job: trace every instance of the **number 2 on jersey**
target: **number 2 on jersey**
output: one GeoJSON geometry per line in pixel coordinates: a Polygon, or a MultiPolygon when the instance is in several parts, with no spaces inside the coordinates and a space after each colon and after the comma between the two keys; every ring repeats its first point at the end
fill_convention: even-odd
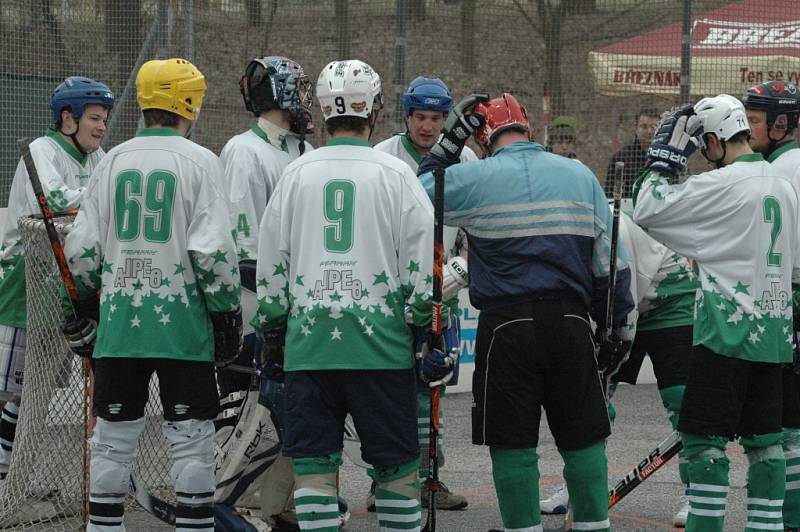
{"type": "Polygon", "coordinates": [[[348,252],[352,247],[353,241],[355,194],[355,184],[348,180],[331,180],[324,186],[324,215],[326,220],[333,223],[324,226],[324,247],[328,252],[343,253],[348,252]]]}
{"type": "Polygon", "coordinates": [[[763,199],[763,208],[764,222],[772,225],[770,236],[770,245],[767,254],[767,266],[777,267],[781,267],[781,253],[775,252],[775,245],[777,238],[781,232],[782,222],[780,204],[777,198],[773,196],[765,196],[763,199]]]}
{"type": "Polygon", "coordinates": [[[137,238],[142,230],[142,217],[144,238],[149,242],[162,243],[168,241],[171,235],[172,213],[175,197],[176,177],[173,173],[163,170],[154,170],[145,177],[144,205],[146,213],[143,217],[141,215],[142,206],[141,201],[143,176],[139,170],[127,170],[117,174],[115,189],[115,220],[116,236],[119,241],[131,241],[137,238]]]}

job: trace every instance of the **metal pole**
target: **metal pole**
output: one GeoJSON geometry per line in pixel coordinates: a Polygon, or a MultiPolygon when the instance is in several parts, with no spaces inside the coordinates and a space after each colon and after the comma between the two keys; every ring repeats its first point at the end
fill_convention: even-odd
{"type": "Polygon", "coordinates": [[[680,99],[681,104],[689,103],[691,91],[691,36],[692,0],[683,0],[682,41],[681,64],[680,99]]]}
{"type": "Polygon", "coordinates": [[[395,57],[394,86],[395,96],[395,123],[394,128],[396,133],[402,133],[405,129],[404,116],[402,100],[402,95],[405,90],[405,66],[406,44],[406,19],[408,11],[407,0],[396,0],[396,7],[395,57]]]}
{"type": "Polygon", "coordinates": [[[186,26],[185,31],[185,58],[194,64],[194,4],[193,0],[185,0],[185,22],[186,26]]]}

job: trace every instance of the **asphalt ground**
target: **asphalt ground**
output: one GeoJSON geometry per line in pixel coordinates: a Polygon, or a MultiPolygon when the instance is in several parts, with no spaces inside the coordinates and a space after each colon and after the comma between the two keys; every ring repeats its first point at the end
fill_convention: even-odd
{"type": "MultiPolygon", "coordinates": [[[[446,463],[441,472],[441,478],[451,490],[465,494],[470,504],[464,511],[437,511],[438,531],[486,531],[492,528],[501,528],[501,521],[492,479],[488,448],[471,445],[470,411],[471,393],[447,394],[443,401],[446,418],[446,463]]],[[[654,384],[636,386],[620,385],[613,399],[618,413],[612,436],[608,439],[609,484],[614,485],[672,431],[654,384]]],[[[671,523],[683,489],[678,477],[677,460],[673,459],[616,505],[610,512],[612,530],[621,532],[674,530],[671,523]]],[[[345,460],[340,477],[340,491],[349,503],[352,516],[345,529],[349,531],[374,531],[378,529],[376,515],[365,510],[365,500],[370,482],[364,470],[345,460]]],[[[725,530],[743,530],[746,516],[745,489],[747,463],[740,446],[730,443],[728,451],[731,461],[731,484],[725,530]]],[[[555,491],[563,481],[561,474],[563,464],[543,419],[539,449],[540,491],[544,497],[555,491]]],[[[125,515],[128,531],[159,531],[171,529],[140,510],[134,510],[125,515]]],[[[563,516],[542,516],[545,527],[557,527],[563,516]]]]}

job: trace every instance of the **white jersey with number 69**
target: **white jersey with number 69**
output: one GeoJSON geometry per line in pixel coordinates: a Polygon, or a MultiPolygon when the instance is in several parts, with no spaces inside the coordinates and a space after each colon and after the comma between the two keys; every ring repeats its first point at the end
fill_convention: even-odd
{"type": "Polygon", "coordinates": [[[101,291],[100,320],[94,357],[166,358],[205,362],[213,361],[214,341],[208,313],[234,310],[239,304],[239,277],[235,246],[229,225],[229,215],[221,185],[222,165],[214,154],[182,136],[172,128],[142,129],[136,137],[112,149],[98,167],[73,227],[66,240],[65,253],[84,297],[90,297],[101,291]]]}
{"type": "Polygon", "coordinates": [[[722,168],[691,177],[681,185],[670,185],[666,178],[656,173],[645,174],[636,202],[634,220],[652,236],[679,254],[696,259],[701,287],[695,304],[694,345],[702,345],[719,354],[756,362],[782,363],[792,361],[792,277],[800,262],[800,237],[798,229],[798,195],[792,184],[758,154],[746,154],[722,168]]]}

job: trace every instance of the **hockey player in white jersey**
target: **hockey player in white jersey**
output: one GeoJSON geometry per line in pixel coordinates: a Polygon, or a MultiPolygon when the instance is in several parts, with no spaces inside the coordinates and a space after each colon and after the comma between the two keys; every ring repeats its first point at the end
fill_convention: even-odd
{"type": "MultiPolygon", "coordinates": [[[[416,325],[429,323],[433,234],[433,208],[411,168],[396,158],[374,150],[368,142],[382,104],[380,76],[368,65],[358,60],[333,61],[323,68],[315,87],[330,138],[328,143],[288,165],[261,221],[257,273],[259,305],[254,325],[266,332],[286,328],[285,373],[287,425],[284,432],[284,453],[292,458],[295,472],[295,501],[301,530],[338,531],[336,474],[342,461],[343,422],[348,411],[361,437],[362,457],[374,467],[377,512],[381,530],[419,530],[421,515],[419,496],[419,450],[416,426],[416,381],[411,330],[404,319],[407,304],[416,325]]],[[[443,378],[450,368],[431,367],[431,379],[443,378]]],[[[431,361],[444,359],[443,351],[431,352],[431,361]]]]}
{"type": "MultiPolygon", "coordinates": [[[[162,427],[173,463],[170,473],[176,489],[176,531],[214,530],[214,419],[219,409],[213,362],[222,365],[237,357],[241,344],[241,318],[235,244],[229,226],[229,215],[222,188],[222,167],[216,155],[186,138],[200,110],[207,86],[203,74],[185,59],[151,60],[141,66],[136,78],[137,98],[146,127],[134,138],[112,149],[97,169],[64,249],[83,299],[92,299],[100,292],[100,312],[93,354],[95,371],[93,410],[98,420],[92,436],[89,531],[123,531],[124,501],[130,487],[130,468],[144,423],[144,413],[152,372],[158,376],[165,421],[162,427]]],[[[88,346],[76,353],[88,357],[93,350],[88,346]]]]}
{"type": "MultiPolygon", "coordinates": [[[[256,336],[249,322],[255,316],[256,302],[255,272],[259,225],[267,204],[283,171],[289,162],[312,149],[305,136],[311,124],[312,85],[300,64],[285,57],[270,56],[251,60],[239,82],[245,108],[257,118],[249,130],[233,137],[226,143],[220,155],[224,170],[224,185],[231,210],[231,226],[236,235],[242,290],[242,305],[245,335],[243,349],[236,363],[246,366],[252,365],[256,336]]],[[[279,454],[277,461],[282,463],[271,466],[270,473],[258,480],[270,481],[270,486],[260,486],[261,514],[278,525],[282,521],[295,522],[293,511],[284,513],[285,504],[291,504],[293,478],[290,459],[279,454]]],[[[251,375],[224,370],[218,372],[218,383],[222,397],[250,387],[251,375]]],[[[270,414],[264,409],[242,409],[237,422],[241,434],[248,434],[247,424],[259,423],[259,419],[246,419],[241,413],[270,414]]],[[[229,478],[218,478],[219,482],[243,482],[232,478],[249,464],[239,464],[226,467],[224,463],[219,472],[229,478]]],[[[225,445],[233,445],[237,438],[225,437],[225,445]]],[[[232,452],[231,457],[249,458],[232,452]]],[[[274,383],[275,387],[282,388],[282,383],[274,383]]],[[[272,423],[268,418],[260,423],[272,423]]],[[[256,502],[239,499],[248,504],[256,502]]]]}
{"type": "Polygon", "coordinates": [[[786,470],[781,441],[781,364],[792,361],[792,333],[791,278],[798,264],[798,198],[794,186],[747,144],[750,133],[743,105],[733,96],[721,95],[676,110],[662,120],[647,154],[649,167],[636,184],[634,218],[649,234],[676,252],[696,260],[701,287],[696,300],[692,356],[679,424],[688,463],[690,487],[690,507],[686,531],[722,532],[729,484],[729,461],[725,453],[727,440],[738,437],[749,460],[747,492],[747,530],[783,529],[782,511],[786,470]],[[688,159],[698,143],[706,159],[719,169],[689,177],[682,185],[671,184],[670,180],[685,169],[688,159]]]}
{"type": "MultiPolygon", "coordinates": [[[[438,139],[447,116],[453,105],[453,100],[446,84],[437,78],[416,77],[403,95],[403,104],[406,127],[406,133],[395,135],[375,145],[375,149],[386,152],[406,162],[416,174],[420,161],[430,150],[438,139]]],[[[460,344],[459,302],[457,295],[445,303],[444,329],[445,349],[458,355],[460,344]]],[[[430,426],[430,407],[431,389],[427,386],[418,386],[417,408],[419,439],[422,456],[427,456],[430,426]]],[[[454,258],[467,251],[457,246],[457,241],[466,244],[466,236],[458,238],[459,228],[446,226],[444,232],[445,261],[449,263],[454,260],[459,261],[457,266],[466,266],[466,261],[454,258]]],[[[466,497],[450,491],[441,481],[436,494],[437,509],[456,510],[465,508],[468,504],[466,497]]],[[[461,151],[460,161],[477,160],[477,156],[468,146],[461,151]]],[[[373,483],[367,502],[367,509],[373,512],[375,508],[373,483]]],[[[428,460],[421,460],[420,478],[428,478],[428,460]]],[[[427,485],[423,484],[421,498],[423,508],[428,507],[427,485]]],[[[444,424],[440,418],[438,438],[441,447],[444,436],[444,424]]],[[[440,448],[438,454],[441,465],[444,465],[444,449],[440,448]]],[[[438,411],[441,418],[445,417],[441,403],[438,411]]]]}
{"type": "MultiPolygon", "coordinates": [[[[796,137],[800,112],[800,89],[792,83],[781,81],[770,81],[758,84],[746,91],[742,99],[751,131],[750,146],[765,157],[775,170],[792,181],[800,189],[800,151],[796,137]]],[[[786,490],[783,507],[783,517],[786,530],[795,531],[800,530],[800,379],[796,351],[794,364],[783,366],[783,448],[786,461],[786,490]]],[[[796,284],[792,295],[795,309],[800,298],[800,293],[796,284]]],[[[797,332],[800,326],[795,310],[795,343],[797,344],[797,332]]]]}
{"type": "MultiPolygon", "coordinates": [[[[52,126],[47,133],[30,144],[31,153],[50,209],[56,212],[78,208],[92,173],[104,154],[100,144],[106,131],[106,121],[114,102],[114,96],[105,84],[85,77],[75,76],[66,79],[53,90],[50,102],[52,126]]],[[[27,311],[26,298],[25,263],[17,222],[21,216],[39,214],[41,210],[35,197],[25,165],[20,160],[13,178],[7,212],[0,228],[0,404],[3,408],[0,418],[0,480],[6,475],[10,462],[19,410],[19,403],[23,382],[27,311]]]]}

